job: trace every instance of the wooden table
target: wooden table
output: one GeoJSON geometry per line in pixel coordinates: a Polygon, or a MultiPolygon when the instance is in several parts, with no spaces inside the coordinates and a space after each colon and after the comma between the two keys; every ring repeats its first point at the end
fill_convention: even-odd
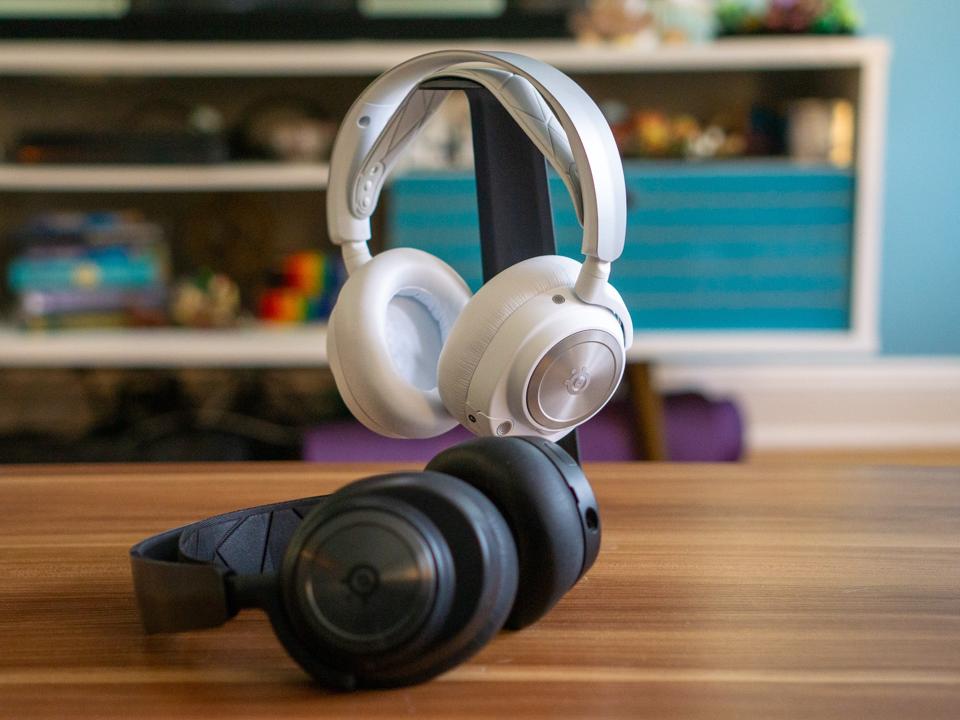
{"type": "Polygon", "coordinates": [[[245,718],[521,717],[558,716],[653,718],[960,718],[960,471],[943,469],[626,465],[588,467],[601,503],[605,535],[600,560],[586,579],[539,625],[521,633],[501,635],[473,661],[426,685],[394,691],[335,696],[316,689],[286,656],[262,616],[250,612],[218,630],[147,639],[140,631],[132,597],[126,549],[138,538],[199,517],[247,505],[324,492],[381,466],[240,465],[187,466],[0,468],[0,717],[59,717],[245,718]]]}

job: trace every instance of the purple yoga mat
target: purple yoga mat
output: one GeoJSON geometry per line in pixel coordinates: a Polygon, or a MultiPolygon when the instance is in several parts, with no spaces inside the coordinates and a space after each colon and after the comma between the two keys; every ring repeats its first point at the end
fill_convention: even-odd
{"type": "MultiPolygon", "coordinates": [[[[684,393],[665,397],[664,403],[666,442],[669,459],[676,461],[735,461],[742,455],[742,422],[736,406],[730,401],[712,401],[696,393],[684,393]]],[[[308,432],[305,438],[303,455],[305,460],[315,462],[362,461],[424,462],[446,448],[473,436],[466,429],[459,427],[439,437],[421,440],[409,440],[384,438],[368,430],[358,422],[350,418],[325,424],[308,432]]],[[[629,403],[610,404],[594,418],[582,426],[579,432],[581,457],[585,461],[624,461],[637,459],[634,421],[629,403]]]]}
{"type": "Polygon", "coordinates": [[[698,393],[681,393],[667,396],[664,401],[665,411],[665,433],[668,458],[675,461],[708,462],[730,462],[739,460],[743,453],[743,421],[737,406],[729,400],[713,401],[698,393]]]}

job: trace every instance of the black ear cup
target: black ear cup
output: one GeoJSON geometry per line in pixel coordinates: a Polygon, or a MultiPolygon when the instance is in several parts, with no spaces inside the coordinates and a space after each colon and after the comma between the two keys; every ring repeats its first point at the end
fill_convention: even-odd
{"type": "Polygon", "coordinates": [[[274,625],[291,655],[319,680],[345,688],[398,686],[424,681],[458,664],[485,645],[503,625],[513,605],[518,581],[517,552],[511,530],[489,499],[465,482],[434,472],[384,475],[356,482],[340,490],[304,519],[287,549],[281,573],[282,617],[274,619],[274,625]]]}
{"type": "Polygon", "coordinates": [[[537,438],[502,438],[484,437],[465,442],[440,453],[427,465],[427,469],[455,476],[475,487],[491,500],[503,515],[513,532],[518,552],[520,579],[515,602],[505,626],[511,629],[523,628],[539,619],[572,587],[594,562],[600,546],[600,528],[598,507],[589,483],[576,462],[556,444],[537,438]]]}

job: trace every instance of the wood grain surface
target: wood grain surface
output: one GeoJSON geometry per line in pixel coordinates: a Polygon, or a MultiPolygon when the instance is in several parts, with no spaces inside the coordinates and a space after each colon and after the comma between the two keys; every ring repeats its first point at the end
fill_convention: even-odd
{"type": "Polygon", "coordinates": [[[0,468],[0,718],[310,718],[463,717],[788,718],[960,718],[960,470],[932,468],[598,465],[587,468],[603,509],[604,543],[597,565],[543,622],[521,633],[502,634],[473,660],[431,683],[402,690],[335,695],[314,687],[280,647],[263,616],[248,611],[221,629],[147,639],[140,630],[132,596],[127,550],[135,540],[169,527],[242,506],[320,493],[386,466],[251,465],[0,468]]]}

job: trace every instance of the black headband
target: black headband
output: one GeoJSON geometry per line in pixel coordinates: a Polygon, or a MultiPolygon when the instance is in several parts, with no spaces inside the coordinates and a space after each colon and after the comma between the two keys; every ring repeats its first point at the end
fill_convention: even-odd
{"type": "Polygon", "coordinates": [[[231,575],[256,575],[278,571],[291,538],[305,515],[323,501],[326,496],[316,496],[230,512],[165,532],[138,543],[130,551],[134,587],[145,630],[149,633],[172,632],[219,626],[234,616],[239,608],[226,579],[231,575]]]}

